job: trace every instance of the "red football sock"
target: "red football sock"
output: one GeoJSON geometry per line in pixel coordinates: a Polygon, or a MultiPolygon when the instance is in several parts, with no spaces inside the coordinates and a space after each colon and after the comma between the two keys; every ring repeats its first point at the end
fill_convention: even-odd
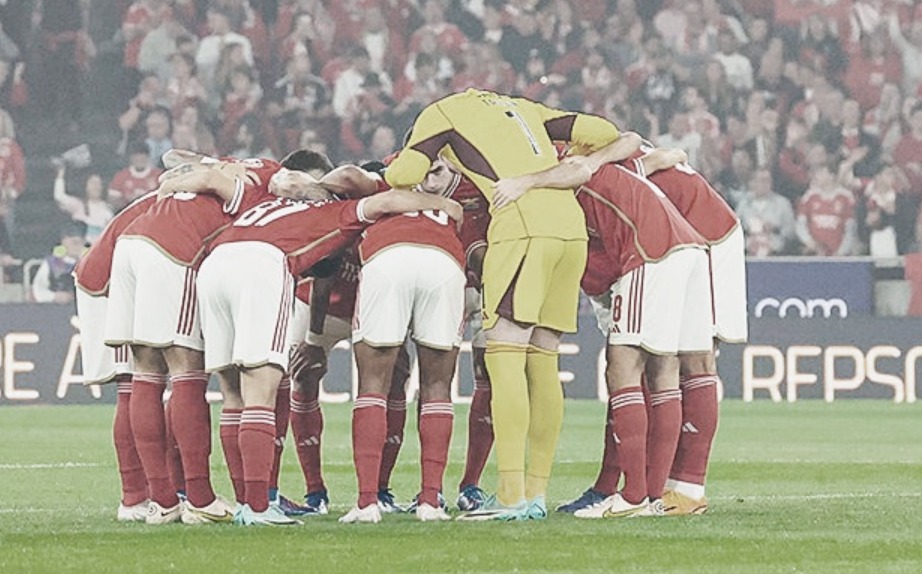
{"type": "Polygon", "coordinates": [[[403,443],[405,424],[407,416],[406,409],[406,397],[394,399],[390,397],[387,401],[386,422],[386,439],[382,450],[381,465],[378,478],[378,489],[385,489],[389,487],[390,479],[403,443]]]}
{"type": "Polygon", "coordinates": [[[379,394],[360,394],[355,400],[352,419],[352,433],[353,455],[357,475],[359,495],[358,506],[364,508],[377,502],[377,481],[381,465],[381,459],[386,433],[386,398],[379,394]]]}
{"type": "Polygon", "coordinates": [[[182,466],[185,477],[186,493],[189,503],[197,507],[206,506],[215,500],[215,495],[210,482],[210,457],[212,445],[210,415],[210,409],[205,396],[209,375],[203,371],[191,371],[171,376],[173,390],[170,400],[171,426],[182,457],[182,466]]]}
{"type": "Polygon", "coordinates": [[[166,386],[167,376],[158,374],[146,373],[135,373],[132,379],[132,394],[129,408],[132,432],[148,485],[151,499],[167,509],[178,504],[178,498],[169,477],[166,460],[166,426],[162,399],[166,386]]]}
{"type": "Polygon", "coordinates": [[[223,408],[220,417],[220,438],[225,459],[235,494],[235,500],[240,503],[245,502],[245,488],[243,464],[239,444],[239,430],[241,422],[242,409],[235,409],[223,408]]]}
{"type": "Polygon", "coordinates": [[[719,379],[716,374],[685,376],[680,382],[682,393],[682,426],[675,458],[670,475],[671,479],[695,484],[704,485],[710,452],[718,424],[718,390],[719,379]]]}
{"type": "Polygon", "coordinates": [[[293,391],[291,397],[291,426],[298,456],[308,493],[326,489],[322,475],[321,460],[321,443],[323,427],[323,415],[317,399],[308,400],[300,393],[293,391]]]}
{"type": "Polygon", "coordinates": [[[424,403],[421,407],[419,421],[419,430],[421,454],[421,493],[419,499],[420,504],[427,503],[434,507],[439,507],[438,496],[442,489],[442,484],[450,445],[453,423],[453,408],[450,400],[434,400],[424,403]]]}
{"type": "Polygon", "coordinates": [[[181,454],[173,432],[170,401],[167,401],[164,406],[165,425],[166,435],[166,460],[167,468],[173,488],[176,492],[182,491],[184,494],[186,489],[181,454]]]}
{"type": "Polygon", "coordinates": [[[634,504],[641,502],[647,496],[646,457],[647,415],[642,393],[639,385],[616,390],[609,398],[611,419],[618,460],[624,474],[625,482],[621,494],[627,502],[634,504]]]}
{"type": "Polygon", "coordinates": [[[661,498],[674,459],[682,421],[681,391],[677,389],[651,392],[649,428],[647,451],[648,462],[647,473],[647,492],[651,499],[657,499],[661,498]]]}
{"type": "Polygon", "coordinates": [[[139,504],[148,498],[148,489],[142,465],[136,449],[131,427],[130,414],[130,404],[132,383],[130,375],[119,375],[117,379],[117,399],[115,415],[113,423],[113,438],[121,481],[121,502],[127,506],[133,506],[139,504]]]}
{"type": "Polygon", "coordinates": [[[466,461],[464,474],[459,486],[459,490],[469,485],[478,485],[492,448],[494,438],[491,411],[492,393],[489,378],[482,380],[475,380],[473,394],[468,417],[468,440],[466,461]]]}
{"type": "Polygon", "coordinates": [[[609,496],[615,493],[621,476],[621,469],[618,463],[617,450],[614,438],[610,413],[606,410],[606,418],[603,457],[599,474],[595,483],[593,486],[593,490],[609,496]]]}
{"type": "Polygon", "coordinates": [[[276,429],[275,450],[272,469],[270,477],[270,489],[278,489],[278,480],[281,468],[281,459],[290,418],[290,408],[291,386],[289,377],[286,374],[282,379],[277,391],[275,410],[276,420],[276,429]]]}
{"type": "Polygon", "coordinates": [[[269,507],[268,488],[274,453],[275,427],[275,416],[274,409],[263,407],[248,407],[243,410],[238,435],[238,443],[242,461],[245,485],[245,502],[256,512],[263,512],[269,507]]]}

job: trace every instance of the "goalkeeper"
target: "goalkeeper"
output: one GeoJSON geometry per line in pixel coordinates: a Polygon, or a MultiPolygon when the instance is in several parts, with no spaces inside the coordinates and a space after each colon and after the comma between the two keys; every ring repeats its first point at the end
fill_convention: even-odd
{"type": "Polygon", "coordinates": [[[619,138],[618,128],[600,117],[552,109],[532,101],[469,88],[428,105],[417,117],[406,145],[384,174],[392,187],[410,187],[422,181],[434,159],[442,157],[469,178],[491,203],[491,221],[483,273],[483,322],[487,337],[486,364],[493,383],[492,411],[499,481],[495,500],[465,517],[474,520],[509,520],[538,519],[546,517],[545,496],[563,416],[563,394],[558,375],[558,344],[562,332],[575,332],[580,281],[586,262],[587,233],[583,213],[571,190],[533,189],[515,201],[495,193],[492,186],[498,179],[538,172],[559,164],[553,141],[571,142],[583,149],[595,150],[619,138]]]}

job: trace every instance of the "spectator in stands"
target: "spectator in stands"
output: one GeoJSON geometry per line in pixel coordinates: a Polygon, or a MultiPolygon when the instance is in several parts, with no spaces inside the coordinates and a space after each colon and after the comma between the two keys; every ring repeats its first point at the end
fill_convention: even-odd
{"type": "Polygon", "coordinates": [[[175,64],[172,59],[174,55],[179,54],[178,41],[181,37],[184,40],[190,38],[189,33],[176,18],[162,18],[157,26],[151,30],[144,38],[140,46],[138,57],[138,69],[143,74],[155,74],[160,78],[163,85],[167,85],[171,78],[175,76],[175,64]]]}
{"type": "Polygon", "coordinates": [[[158,177],[163,170],[151,166],[152,161],[148,145],[143,141],[135,141],[130,146],[128,152],[128,159],[129,165],[116,172],[111,181],[107,193],[108,201],[116,210],[120,210],[139,197],[158,187],[158,177]]]}
{"type": "Polygon", "coordinates": [[[347,56],[348,63],[346,68],[340,72],[333,85],[332,105],[335,115],[340,118],[347,118],[357,106],[356,100],[363,92],[363,82],[370,71],[370,60],[367,50],[361,46],[354,46],[349,49],[347,56]]]}
{"type": "Polygon", "coordinates": [[[186,106],[206,103],[208,95],[204,87],[197,77],[194,59],[187,54],[175,53],[168,58],[172,69],[172,74],[166,82],[165,93],[172,114],[175,118],[186,106]]]}
{"type": "Polygon", "coordinates": [[[256,114],[251,113],[240,118],[233,143],[234,147],[230,149],[229,155],[238,158],[274,158],[275,155],[266,143],[264,124],[256,114]]]}
{"type": "Polygon", "coordinates": [[[252,47],[249,39],[234,30],[228,12],[216,7],[209,7],[207,14],[207,23],[210,34],[200,40],[195,59],[198,69],[199,77],[211,93],[220,93],[222,87],[217,85],[215,73],[225,47],[231,44],[241,45],[242,60],[249,66],[253,66],[254,62],[252,47]]]}
{"type": "MultiPolygon", "coordinates": [[[[895,257],[901,253],[896,227],[896,213],[898,206],[898,198],[905,193],[908,186],[908,181],[899,169],[893,166],[886,166],[877,174],[864,190],[864,196],[866,200],[866,209],[865,224],[868,230],[868,253],[874,257],[895,257]]],[[[909,242],[903,240],[904,245],[909,242]]]]}
{"type": "Polygon", "coordinates": [[[170,137],[172,126],[171,127],[172,120],[168,109],[163,107],[158,107],[151,111],[146,117],[144,121],[146,134],[144,138],[150,152],[150,161],[152,167],[162,167],[161,157],[174,146],[170,137]]]}
{"type": "Polygon", "coordinates": [[[127,147],[130,142],[145,137],[144,119],[155,109],[168,103],[167,99],[163,90],[163,86],[158,76],[151,74],[144,77],[138,87],[137,95],[130,100],[127,108],[118,118],[118,124],[122,134],[118,150],[119,155],[125,155],[127,147]]]}
{"type": "Polygon", "coordinates": [[[22,150],[15,139],[12,121],[8,114],[0,108],[0,215],[6,234],[13,235],[15,228],[15,203],[17,199],[26,189],[26,167],[25,160],[22,150]]]}
{"type": "Polygon", "coordinates": [[[218,138],[218,148],[226,152],[233,148],[240,123],[245,116],[251,116],[256,119],[260,120],[260,104],[262,97],[262,90],[255,78],[255,73],[250,67],[240,67],[233,71],[224,90],[224,96],[219,117],[221,128],[218,138]]]}
{"type": "Polygon", "coordinates": [[[124,66],[126,70],[133,71],[136,77],[140,77],[140,55],[143,43],[148,34],[159,27],[163,21],[173,19],[170,7],[165,0],[134,0],[125,14],[121,29],[124,42],[124,66]]]}
{"type": "Polygon", "coordinates": [[[739,43],[733,33],[728,30],[723,30],[718,35],[719,53],[713,56],[723,67],[727,78],[728,84],[733,88],[740,91],[751,91],[754,86],[754,74],[752,64],[747,57],[739,51],[739,43]]]}
{"type": "Polygon", "coordinates": [[[72,272],[78,260],[86,249],[84,230],[81,225],[72,222],[65,225],[60,231],[60,244],[54,247],[52,251],[40,264],[32,280],[31,295],[34,300],[39,303],[47,303],[68,304],[73,302],[75,297],[75,286],[72,272]]]}
{"type": "Polygon", "coordinates": [[[776,192],[773,187],[771,171],[766,168],[759,168],[754,172],[747,192],[743,194],[736,211],[745,232],[747,254],[755,256],[764,256],[785,254],[789,252],[791,244],[796,237],[794,212],[790,201],[776,192]]]}
{"type": "Polygon", "coordinates": [[[24,77],[25,63],[20,61],[13,63],[4,60],[0,60],[0,109],[4,109],[15,115],[16,113],[24,108],[28,101],[28,89],[24,77]]]}
{"type": "Polygon", "coordinates": [[[888,30],[892,44],[897,48],[902,58],[902,84],[904,96],[916,96],[922,84],[922,18],[913,18],[911,25],[910,37],[907,39],[902,32],[897,12],[893,9],[887,16],[888,30]]]}
{"type": "Polygon", "coordinates": [[[40,24],[36,62],[30,82],[36,102],[42,111],[42,117],[71,130],[76,130],[82,114],[82,74],[95,54],[95,49],[84,27],[80,4],[71,0],[45,0],[36,6],[37,14],[40,24]]]}
{"type": "Polygon", "coordinates": [[[670,120],[668,126],[668,132],[659,135],[655,137],[655,142],[658,147],[673,148],[679,148],[685,151],[688,155],[688,163],[693,166],[698,166],[698,156],[702,142],[702,136],[697,132],[692,130],[689,121],[688,115],[684,113],[676,113],[670,120]]]}
{"type": "Polygon", "coordinates": [[[114,216],[114,212],[105,199],[103,181],[99,173],[92,173],[86,178],[83,197],[79,198],[67,193],[65,178],[66,174],[66,165],[64,161],[57,161],[57,173],[53,188],[53,196],[59,208],[70,215],[72,221],[85,225],[85,240],[92,245],[102,232],[106,225],[114,216]]]}
{"type": "Polygon", "coordinates": [[[866,112],[863,121],[864,130],[875,137],[880,142],[883,156],[891,157],[894,149],[902,136],[902,123],[901,119],[902,95],[900,89],[896,83],[885,83],[880,91],[880,100],[878,105],[866,112]]]}
{"type": "Polygon", "coordinates": [[[188,105],[182,108],[174,122],[174,127],[172,136],[173,146],[178,149],[196,150],[207,155],[217,155],[217,150],[214,134],[212,130],[202,119],[204,112],[200,111],[205,107],[201,104],[198,105],[188,105]]]}
{"type": "Polygon", "coordinates": [[[797,232],[798,238],[803,245],[803,255],[844,256],[857,254],[857,228],[855,216],[855,201],[852,193],[839,184],[829,162],[823,162],[811,167],[810,187],[798,203],[797,232]]]}
{"type": "Polygon", "coordinates": [[[922,101],[912,106],[907,115],[907,122],[908,132],[903,135],[898,142],[893,152],[894,163],[901,168],[909,179],[913,193],[922,195],[922,101]]]}

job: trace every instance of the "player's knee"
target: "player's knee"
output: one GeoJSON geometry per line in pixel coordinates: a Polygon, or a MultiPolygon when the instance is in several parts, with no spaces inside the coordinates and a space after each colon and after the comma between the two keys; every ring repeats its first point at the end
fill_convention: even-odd
{"type": "Polygon", "coordinates": [[[541,349],[553,352],[557,352],[560,343],[561,333],[553,330],[542,327],[536,327],[533,331],[530,340],[530,344],[541,349]]]}
{"type": "Polygon", "coordinates": [[[488,341],[512,343],[526,345],[530,342],[534,326],[532,325],[525,326],[500,316],[497,320],[494,326],[485,331],[486,337],[488,341]]]}

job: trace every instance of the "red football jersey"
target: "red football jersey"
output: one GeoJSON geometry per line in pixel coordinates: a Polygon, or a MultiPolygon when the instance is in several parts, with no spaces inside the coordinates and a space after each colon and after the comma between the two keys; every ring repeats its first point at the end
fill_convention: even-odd
{"type": "Polygon", "coordinates": [[[234,198],[226,205],[218,196],[208,193],[199,194],[180,192],[158,202],[125,230],[124,235],[142,237],[151,241],[174,260],[183,265],[197,267],[200,263],[211,240],[233,221],[234,216],[272,197],[267,190],[270,177],[282,167],[276,161],[253,158],[239,160],[227,159],[245,164],[257,183],[252,185],[239,182],[234,198]]]}
{"type": "MultiPolygon", "coordinates": [[[[327,311],[328,315],[344,319],[351,322],[354,312],[357,295],[358,283],[361,264],[355,249],[347,249],[343,255],[342,264],[337,274],[335,283],[330,296],[329,306],[327,311]]],[[[313,278],[304,278],[298,282],[296,290],[296,297],[305,303],[310,304],[310,300],[313,283],[313,278]]]]}
{"type": "MultiPolygon", "coordinates": [[[[682,216],[676,207],[656,185],[617,164],[606,164],[601,167],[585,185],[578,189],[577,198],[585,213],[590,240],[590,252],[608,260],[601,263],[602,269],[593,269],[592,273],[606,273],[609,286],[625,274],[645,263],[658,261],[677,249],[706,246],[705,240],[682,216]]],[[[586,290],[589,295],[597,294],[586,290]]],[[[598,278],[597,283],[605,282],[598,278]]]]}
{"type": "Polygon", "coordinates": [[[149,192],[129,205],[115,216],[108,224],[93,246],[80,258],[73,272],[76,282],[83,290],[92,295],[98,296],[107,294],[110,277],[113,254],[116,241],[130,224],[148,210],[156,201],[157,192],[149,192]]]}
{"type": "Polygon", "coordinates": [[[833,193],[829,195],[821,193],[813,189],[809,189],[798,203],[798,214],[806,217],[808,230],[816,245],[817,250],[820,255],[835,255],[838,251],[845,236],[847,221],[854,218],[855,200],[851,193],[843,188],[839,188],[833,193]]]}
{"type": "Polygon", "coordinates": [[[740,224],[735,213],[718,192],[708,183],[706,179],[686,163],[648,175],[644,172],[642,162],[638,159],[645,154],[640,152],[622,164],[633,172],[647,177],[661,189],[682,215],[710,244],[721,242],[740,224]]]}
{"type": "Polygon", "coordinates": [[[362,213],[362,200],[319,202],[300,201],[284,198],[276,198],[260,203],[245,211],[228,227],[213,240],[212,249],[222,244],[245,241],[259,241],[273,245],[285,253],[291,273],[297,278],[318,262],[351,245],[371,222],[365,219],[362,213]]]}
{"type": "Polygon", "coordinates": [[[472,250],[481,245],[486,245],[486,237],[490,221],[489,204],[475,185],[467,177],[462,177],[457,187],[451,195],[452,199],[459,202],[464,207],[464,220],[458,235],[466,255],[468,258],[472,250]]]}
{"type": "Polygon", "coordinates": [[[366,229],[359,245],[359,251],[362,263],[366,263],[378,253],[393,246],[406,244],[430,246],[441,250],[455,259],[462,270],[466,268],[465,253],[453,221],[443,212],[436,210],[428,210],[420,212],[411,212],[382,218],[366,229]]]}

